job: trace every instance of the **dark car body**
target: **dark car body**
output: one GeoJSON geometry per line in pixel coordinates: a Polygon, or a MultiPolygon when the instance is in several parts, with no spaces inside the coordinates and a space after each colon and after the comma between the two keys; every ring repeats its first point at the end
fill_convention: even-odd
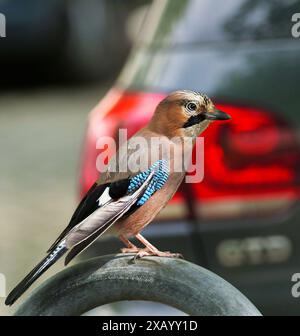
{"type": "MultiPolygon", "coordinates": [[[[300,7],[299,1],[290,2],[242,0],[232,1],[167,0],[155,1],[148,14],[143,30],[124,69],[114,87],[90,115],[82,159],[81,182],[81,193],[85,193],[98,174],[95,164],[99,150],[96,145],[97,139],[107,135],[115,135],[118,128],[127,128],[129,136],[146,123],[150,118],[157,103],[169,92],[176,89],[189,89],[204,92],[216,102],[216,106],[232,115],[232,121],[210,127],[205,133],[205,177],[203,182],[198,184],[183,184],[174,198],[153,224],[145,229],[144,234],[159,249],[180,252],[188,259],[212,270],[236,286],[265,314],[299,314],[300,300],[292,296],[292,275],[300,272],[300,211],[299,207],[300,185],[300,92],[299,88],[300,68],[300,41],[291,34],[292,22],[291,17],[300,7]]],[[[95,247],[88,250],[88,254],[113,253],[121,246],[116,240],[101,240],[95,247]]]]}

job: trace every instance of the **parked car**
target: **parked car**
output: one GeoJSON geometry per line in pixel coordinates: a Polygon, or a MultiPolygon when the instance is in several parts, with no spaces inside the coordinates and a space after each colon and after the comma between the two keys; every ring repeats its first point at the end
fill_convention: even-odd
{"type": "MultiPolygon", "coordinates": [[[[226,279],[239,289],[265,314],[299,314],[299,301],[291,295],[293,273],[300,273],[300,211],[299,207],[300,187],[300,113],[300,99],[298,86],[300,75],[300,41],[291,36],[291,16],[299,9],[300,1],[277,2],[261,2],[250,0],[211,1],[207,0],[157,0],[150,9],[140,35],[124,69],[114,86],[90,115],[83,149],[80,187],[82,196],[97,178],[96,161],[100,150],[96,148],[97,138],[116,135],[118,128],[127,128],[129,137],[149,120],[157,103],[169,92],[176,89],[189,89],[204,92],[216,102],[217,107],[232,115],[232,121],[210,127],[205,134],[205,177],[203,182],[198,184],[184,184],[156,221],[145,229],[145,236],[160,249],[181,252],[186,258],[211,270],[226,279]]],[[[102,240],[87,251],[88,256],[116,252],[120,246],[117,240],[102,240]]]]}

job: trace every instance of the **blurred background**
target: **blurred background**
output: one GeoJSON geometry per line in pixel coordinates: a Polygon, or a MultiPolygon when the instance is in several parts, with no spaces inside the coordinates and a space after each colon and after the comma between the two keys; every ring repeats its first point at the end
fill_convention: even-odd
{"type": "MultiPolygon", "coordinates": [[[[0,62],[1,66],[0,87],[0,150],[1,154],[0,175],[0,209],[1,217],[0,262],[0,272],[7,277],[7,291],[12,288],[44,253],[46,248],[67,223],[80,197],[78,190],[79,180],[80,155],[89,111],[95,106],[113,82],[124,62],[130,49],[133,37],[139,29],[144,14],[147,1],[81,0],[47,0],[42,2],[38,0],[0,0],[0,12],[6,16],[6,38],[0,38],[0,62]]],[[[13,311],[4,307],[4,299],[0,297],[0,314],[9,314],[13,311]]],[[[50,275],[61,269],[60,265],[50,275]]]]}
{"type": "MultiPolygon", "coordinates": [[[[0,12],[6,16],[6,38],[0,38],[0,154],[0,211],[1,217],[0,270],[7,278],[7,292],[32,268],[67,223],[78,201],[97,177],[95,162],[97,156],[96,141],[100,136],[115,135],[119,127],[127,128],[130,135],[148,121],[155,106],[170,90],[185,88],[205,92],[224,110],[233,116],[232,122],[216,126],[206,133],[205,181],[197,185],[183,185],[170,204],[145,234],[160,249],[181,252],[186,258],[215,272],[236,286],[266,315],[299,314],[299,300],[291,296],[292,274],[300,272],[300,215],[299,206],[300,184],[300,119],[299,108],[300,48],[299,39],[292,37],[292,15],[300,11],[300,0],[279,1],[237,0],[219,1],[199,0],[71,0],[0,0],[0,12]]],[[[82,258],[119,251],[120,244],[114,240],[99,242],[89,249],[82,258]]],[[[178,314],[171,310],[141,303],[138,310],[145,313],[178,314]]],[[[124,305],[105,308],[100,313],[136,313],[124,305]]],[[[10,314],[15,310],[4,307],[4,299],[0,297],[0,315],[10,314]]],[[[60,262],[42,280],[61,269],[60,262]]]]}

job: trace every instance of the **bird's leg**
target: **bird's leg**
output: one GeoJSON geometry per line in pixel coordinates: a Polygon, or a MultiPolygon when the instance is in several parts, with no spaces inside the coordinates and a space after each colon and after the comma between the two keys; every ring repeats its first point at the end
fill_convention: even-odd
{"type": "Polygon", "coordinates": [[[126,248],[122,248],[121,251],[121,253],[137,253],[141,250],[140,249],[127,239],[124,235],[120,235],[119,238],[126,246],[126,248]]]}
{"type": "Polygon", "coordinates": [[[135,237],[147,248],[143,249],[140,249],[142,250],[138,251],[136,256],[135,259],[140,258],[141,258],[144,256],[157,256],[164,257],[179,258],[183,258],[181,254],[177,253],[172,253],[168,251],[164,252],[160,251],[148,241],[140,234],[138,234],[135,237]]]}
{"type": "Polygon", "coordinates": [[[137,234],[135,237],[150,251],[154,253],[158,251],[159,250],[148,241],[140,234],[137,234]]]}

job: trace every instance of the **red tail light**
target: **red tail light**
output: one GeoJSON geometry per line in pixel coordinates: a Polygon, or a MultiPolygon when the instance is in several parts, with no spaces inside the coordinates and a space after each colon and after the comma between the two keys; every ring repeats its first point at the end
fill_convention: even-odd
{"type": "MultiPolygon", "coordinates": [[[[290,206],[299,197],[300,191],[299,167],[300,161],[300,147],[296,134],[284,120],[275,114],[263,109],[229,104],[216,104],[218,108],[227,112],[232,116],[232,121],[223,123],[216,123],[205,132],[205,177],[203,183],[190,185],[198,203],[197,208],[201,216],[207,218],[247,216],[273,214],[283,210],[290,206]]],[[[84,151],[81,179],[81,191],[83,195],[94,182],[98,175],[96,168],[96,158],[99,153],[96,149],[97,139],[106,136],[115,136],[118,128],[127,128],[129,137],[148,122],[157,104],[164,98],[165,94],[149,93],[124,92],[113,90],[106,97],[91,113],[88,126],[84,151]]],[[[183,196],[178,192],[170,204],[162,215],[179,218],[187,214],[183,196]]]]}

